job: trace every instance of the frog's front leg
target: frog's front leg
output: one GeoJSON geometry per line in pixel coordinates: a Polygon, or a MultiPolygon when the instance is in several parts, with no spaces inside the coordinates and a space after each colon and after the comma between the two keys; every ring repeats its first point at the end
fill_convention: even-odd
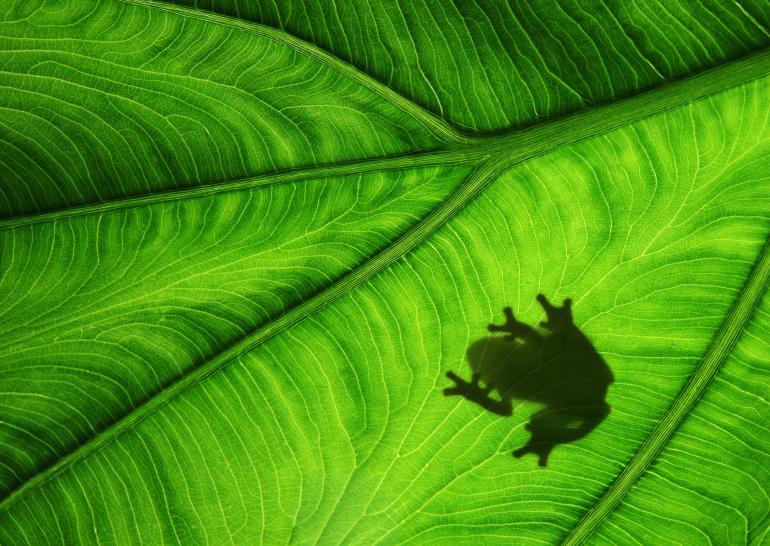
{"type": "Polygon", "coordinates": [[[538,294],[537,299],[543,308],[547,316],[547,320],[540,323],[541,326],[555,332],[558,330],[568,330],[574,327],[571,306],[573,301],[568,297],[563,302],[562,307],[557,307],[551,304],[543,294],[538,294]]]}
{"type": "Polygon", "coordinates": [[[505,332],[509,334],[503,338],[507,341],[514,341],[517,339],[529,339],[533,341],[540,338],[539,334],[530,326],[517,320],[514,315],[511,307],[505,307],[503,310],[506,320],[504,324],[500,325],[492,324],[488,324],[488,330],[492,332],[505,332]]]}
{"type": "Polygon", "coordinates": [[[449,371],[446,375],[450,379],[455,382],[455,386],[447,388],[443,390],[445,396],[459,395],[469,400],[478,404],[488,411],[503,416],[508,416],[512,415],[512,405],[510,400],[495,400],[488,395],[493,389],[489,386],[484,389],[479,383],[482,374],[474,373],[470,382],[465,381],[453,372],[449,371]]]}

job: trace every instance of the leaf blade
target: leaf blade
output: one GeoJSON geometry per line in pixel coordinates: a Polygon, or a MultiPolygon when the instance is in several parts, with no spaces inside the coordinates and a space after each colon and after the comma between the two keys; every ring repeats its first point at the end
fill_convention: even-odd
{"type": "Polygon", "coordinates": [[[593,534],[602,521],[617,508],[632,487],[636,485],[642,475],[670,441],[700,399],[729,356],[747,324],[763,300],[770,285],[770,238],[762,250],[751,273],[702,360],[667,412],[633,458],[603,496],[580,521],[565,539],[564,544],[580,544],[593,534]]]}
{"type": "MultiPolygon", "coordinates": [[[[670,359],[678,364],[659,369],[660,379],[673,370],[680,375],[706,346],[709,332],[715,330],[760,242],[767,240],[767,200],[760,190],[765,180],[761,168],[766,145],[761,138],[768,126],[756,109],[766,93],[767,51],[667,87],[667,93],[646,95],[666,100],[644,102],[634,98],[512,134],[489,137],[455,138],[450,128],[407,100],[400,110],[414,109],[415,117],[456,143],[446,147],[437,140],[425,140],[430,151],[404,157],[387,154],[380,158],[332,159],[322,167],[293,165],[288,170],[219,186],[124,198],[4,221],[8,233],[18,233],[21,225],[42,227],[53,217],[56,230],[75,220],[98,223],[118,211],[134,213],[215,193],[210,203],[225,203],[267,180],[282,182],[321,174],[352,175],[368,165],[390,169],[389,176],[399,176],[394,167],[435,166],[420,172],[439,172],[434,163],[438,158],[493,167],[491,173],[473,178],[433,213],[422,207],[428,221],[412,225],[400,250],[399,230],[384,230],[373,236],[385,245],[384,255],[394,259],[366,269],[376,258],[356,269],[355,259],[332,269],[322,294],[332,294],[347,282],[336,283],[332,277],[355,278],[359,271],[369,271],[349,286],[357,285],[356,293],[315,300],[307,308],[315,311],[301,322],[286,320],[269,341],[259,338],[253,351],[250,342],[222,360],[237,356],[238,368],[217,374],[216,380],[192,386],[134,429],[130,426],[122,438],[63,472],[37,490],[34,498],[20,499],[5,521],[21,535],[5,534],[10,541],[58,535],[63,542],[98,540],[107,535],[142,542],[141,520],[153,541],[210,540],[211,536],[232,542],[245,527],[273,540],[335,541],[348,539],[366,542],[395,540],[398,535],[433,539],[459,539],[468,523],[476,530],[490,528],[489,540],[510,537],[553,540],[566,532],[565,522],[576,520],[597,496],[589,479],[579,482],[583,496],[567,493],[542,496],[538,504],[515,490],[494,490],[480,501],[467,493],[485,491],[472,478],[499,479],[512,476],[500,462],[507,440],[521,436],[503,423],[479,427],[479,416],[465,408],[438,422],[427,385],[436,388],[440,372],[431,377],[430,353],[437,349],[443,364],[445,347],[452,363],[462,352],[462,342],[486,306],[492,319],[492,299],[507,301],[511,292],[526,314],[534,311],[525,304],[536,282],[557,290],[584,286],[580,306],[584,324],[613,359],[622,359],[616,349],[630,350],[621,340],[617,312],[650,348],[637,354],[642,362],[654,362],[654,354],[666,352],[660,339],[671,339],[670,359]],[[566,516],[561,521],[547,516],[530,520],[544,526],[536,535],[518,534],[517,527],[530,527],[525,520],[505,510],[504,492],[517,500],[515,506],[535,514],[543,510],[566,516]],[[665,300],[680,303],[681,309],[665,310],[675,336],[646,327],[654,321],[650,314],[665,300]],[[453,339],[435,333],[435,321],[451,323],[449,300],[464,314],[453,339]],[[320,374],[318,384],[282,363],[281,355],[296,355],[320,374]],[[462,440],[446,434],[448,430],[476,431],[471,450],[490,450],[488,459],[463,452],[462,440]],[[263,496],[259,468],[275,471],[277,503],[263,496]],[[240,482],[244,477],[258,480],[260,513],[247,509],[243,498],[255,498],[240,482]],[[527,232],[527,223],[542,226],[527,241],[512,233],[505,211],[527,232]],[[413,430],[445,439],[452,449],[419,439],[413,430]],[[296,332],[308,332],[327,362],[322,361],[296,332]],[[273,441],[247,439],[248,424],[272,437],[273,441]],[[432,294],[424,302],[411,302],[392,288],[403,287],[409,295],[432,294]],[[347,325],[352,335],[323,336],[336,325],[347,325]],[[120,485],[131,499],[127,511],[116,502],[120,485]],[[684,257],[714,269],[710,272],[678,263],[684,257]],[[45,510],[61,506],[75,526],[45,510]],[[504,264],[503,252],[516,251],[516,269],[504,264]],[[626,178],[630,200],[618,198],[619,182],[626,178]],[[250,392],[266,405],[255,409],[242,396],[250,392]],[[629,260],[643,269],[636,283],[626,264],[629,260]],[[203,498],[198,511],[194,500],[202,490],[209,493],[217,506],[203,498]],[[385,421],[369,408],[362,412],[352,401],[385,411],[385,421]],[[488,189],[477,198],[487,208],[484,212],[470,198],[483,186],[488,189]],[[360,322],[351,325],[344,310],[352,307],[360,322]],[[181,461],[200,471],[198,475],[186,477],[181,461]],[[476,507],[464,511],[458,501],[468,496],[476,507]],[[380,481],[373,491],[367,488],[366,473],[380,481]],[[422,333],[415,338],[402,326],[415,324],[422,333]],[[377,382],[367,375],[379,371],[392,377],[377,382]],[[261,374],[243,386],[244,370],[261,374]],[[274,404],[286,410],[285,415],[264,413],[274,404]],[[254,473],[232,466],[235,460],[245,461],[254,473]],[[683,110],[660,113],[714,95],[683,110]],[[678,286],[692,301],[678,300],[674,288],[678,286]],[[722,88],[758,80],[716,96],[722,88]],[[499,282],[513,271],[510,290],[499,282]],[[518,166],[497,178],[496,172],[521,161],[518,166]],[[683,248],[683,241],[697,241],[698,249],[683,248]],[[90,483],[99,496],[89,495],[82,483],[90,483]],[[201,450],[200,439],[208,439],[212,450],[201,450]],[[623,245],[604,236],[608,235],[626,237],[623,245]],[[293,406],[285,398],[287,391],[297,394],[293,406]],[[294,467],[275,458],[282,455],[294,460],[294,467]],[[415,461],[431,471],[414,473],[415,461]],[[510,199],[524,199],[530,206],[523,208],[510,199]],[[577,181],[565,185],[565,170],[577,181]],[[467,245],[459,233],[474,233],[467,245]],[[477,254],[473,245],[482,245],[488,253],[477,254]],[[376,449],[394,454],[392,463],[376,449]],[[736,260],[731,271],[723,266],[729,259],[736,260]],[[427,284],[414,274],[418,271],[431,280],[427,284]],[[634,310],[630,303],[641,300],[645,305],[634,310]],[[582,207],[570,207],[570,194],[582,207]],[[466,256],[475,256],[478,261],[463,264],[466,256]],[[270,361],[277,371],[261,370],[270,361]],[[282,428],[293,431],[297,438],[287,437],[282,428]],[[599,245],[585,236],[595,232],[599,245]],[[734,67],[750,67],[750,76],[734,67]],[[321,471],[321,484],[310,470],[321,471]],[[613,160],[625,168],[610,169],[613,160]],[[372,329],[385,344],[378,346],[372,329]],[[696,144],[690,143],[681,135],[691,135],[696,144]],[[634,213],[647,221],[632,221],[634,213]],[[209,462],[220,479],[213,479],[209,462]],[[114,522],[108,515],[112,510],[118,516],[114,522]],[[191,438],[178,435],[186,428],[191,438]],[[372,365],[360,367],[358,358],[372,365]],[[677,97],[672,88],[686,91],[677,97]],[[652,269],[649,257],[659,260],[652,269]],[[554,272],[543,266],[554,262],[554,272]],[[659,183],[665,195],[656,195],[659,183]],[[129,484],[120,479],[129,473],[129,484]],[[596,286],[585,288],[591,278],[596,286]],[[615,303],[605,300],[614,293],[615,303]],[[190,457],[198,449],[199,460],[190,457]],[[533,258],[541,260],[539,271],[533,258]],[[638,293],[646,286],[650,294],[638,293]]],[[[673,396],[683,376],[675,375],[664,385],[632,368],[624,377],[637,381],[637,387],[658,386],[658,396],[644,398],[650,409],[639,410],[646,418],[655,417],[673,396]]],[[[593,462],[584,452],[602,452],[592,436],[571,450],[582,469],[600,469],[602,482],[609,483],[614,470],[593,462]]],[[[396,204],[393,215],[370,219],[375,230],[396,218],[402,228],[418,216],[396,204]]],[[[239,312],[231,302],[207,291],[204,313],[226,306],[231,318],[239,312]]],[[[597,438],[620,432],[629,422],[622,409],[607,432],[597,431],[597,438]]],[[[610,458],[617,469],[633,452],[627,442],[610,458]]],[[[3,296],[20,307],[8,287],[27,286],[7,276],[3,296]]],[[[513,483],[527,484],[536,474],[516,468],[513,483]]],[[[337,201],[327,196],[310,203],[317,213],[337,201]]],[[[434,189],[422,195],[423,206],[451,188],[434,189]]],[[[356,244],[369,245],[369,230],[353,231],[356,244]]],[[[550,472],[546,478],[555,489],[568,487],[550,472]]],[[[46,265],[47,278],[58,291],[62,284],[46,265]]],[[[382,86],[358,72],[363,87],[382,86]]],[[[340,234],[319,228],[330,241],[340,234]]],[[[397,102],[402,99],[385,89],[383,93],[397,102]]],[[[179,307],[187,310],[191,302],[181,300],[179,307]]],[[[93,383],[97,389],[105,388],[107,381],[93,383]]],[[[226,25],[229,20],[203,15],[226,25]]],[[[125,346],[143,346],[130,338],[125,346]]],[[[82,389],[84,403],[93,395],[82,389]]],[[[297,184],[281,191],[301,191],[297,184]]],[[[367,200],[356,196],[355,207],[367,200]]],[[[384,182],[384,174],[369,178],[384,182]]],[[[134,246],[147,250],[143,240],[134,246]]],[[[161,4],[141,2],[155,9],[161,4]]],[[[184,8],[177,14],[193,15],[184,8]]]]}

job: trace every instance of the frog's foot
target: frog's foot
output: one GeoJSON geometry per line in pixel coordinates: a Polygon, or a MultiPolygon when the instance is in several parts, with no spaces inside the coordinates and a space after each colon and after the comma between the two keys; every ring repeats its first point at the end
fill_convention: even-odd
{"type": "Polygon", "coordinates": [[[510,399],[503,399],[499,400],[493,399],[489,394],[493,390],[493,386],[482,387],[479,383],[481,377],[481,373],[474,373],[469,383],[450,371],[445,375],[457,384],[453,387],[443,389],[444,396],[460,395],[468,400],[477,404],[494,414],[506,417],[512,415],[513,409],[510,399]]]}
{"type": "Polygon", "coordinates": [[[464,380],[451,371],[446,374],[448,378],[455,382],[455,386],[443,389],[444,396],[459,395],[472,400],[485,397],[491,392],[492,387],[481,387],[480,383],[481,373],[474,373],[470,382],[464,380]]]}
{"type": "Polygon", "coordinates": [[[531,326],[528,325],[517,320],[514,315],[511,307],[504,307],[503,312],[506,319],[505,323],[501,325],[491,324],[487,325],[490,332],[505,332],[509,334],[503,338],[507,341],[514,341],[518,338],[524,339],[528,336],[536,335],[531,326]]]}
{"type": "Polygon", "coordinates": [[[506,319],[505,323],[501,325],[489,324],[487,329],[492,332],[513,332],[517,326],[518,322],[515,318],[511,307],[505,307],[503,310],[506,319]]]}
{"type": "Polygon", "coordinates": [[[522,447],[513,451],[512,455],[516,458],[519,458],[528,453],[535,453],[538,457],[538,466],[543,467],[547,465],[548,458],[555,444],[547,443],[540,443],[536,444],[531,442],[522,447]]]}
{"type": "Polygon", "coordinates": [[[572,323],[572,312],[571,307],[572,301],[569,297],[565,299],[561,307],[557,307],[550,303],[544,294],[538,294],[536,298],[543,308],[548,320],[540,322],[540,326],[548,329],[554,331],[560,328],[564,328],[569,327],[572,323]]]}

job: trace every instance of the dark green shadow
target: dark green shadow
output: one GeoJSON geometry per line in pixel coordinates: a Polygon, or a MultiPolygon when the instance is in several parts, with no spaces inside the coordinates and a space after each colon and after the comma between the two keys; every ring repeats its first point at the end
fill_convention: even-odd
{"type": "Polygon", "coordinates": [[[446,374],[456,384],[443,390],[445,396],[459,395],[500,416],[511,416],[513,412],[513,399],[543,403],[546,407],[531,417],[526,427],[531,433],[528,443],[512,453],[517,458],[527,453],[537,454],[539,466],[546,466],[550,454],[555,446],[583,438],[598,426],[609,414],[610,408],[605,400],[609,386],[613,381],[613,374],[607,364],[584,333],[573,323],[570,298],[565,300],[562,307],[555,307],[541,294],[536,297],[546,313],[547,321],[541,323],[542,333],[531,326],[516,320],[510,307],[503,309],[507,321],[502,325],[489,324],[489,331],[506,335],[490,335],[475,342],[468,348],[467,355],[472,372],[472,379],[467,382],[451,371],[446,374]]]}

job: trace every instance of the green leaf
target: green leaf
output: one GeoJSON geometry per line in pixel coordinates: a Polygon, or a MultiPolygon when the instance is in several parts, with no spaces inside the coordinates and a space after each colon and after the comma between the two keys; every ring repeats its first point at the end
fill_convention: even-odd
{"type": "Polygon", "coordinates": [[[770,538],[770,430],[767,426],[770,340],[770,122],[770,11],[764,3],[669,4],[437,2],[395,4],[294,2],[98,0],[60,2],[11,0],[0,23],[0,302],[0,541],[5,544],[308,543],[340,544],[460,543],[757,544],[770,538]]]}

